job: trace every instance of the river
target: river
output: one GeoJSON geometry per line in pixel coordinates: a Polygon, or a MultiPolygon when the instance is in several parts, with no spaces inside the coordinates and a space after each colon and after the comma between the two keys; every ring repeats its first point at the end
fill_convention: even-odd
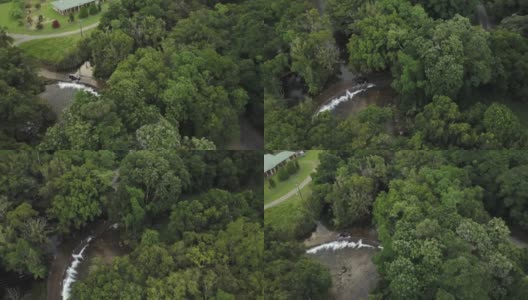
{"type": "Polygon", "coordinates": [[[376,267],[372,261],[373,256],[382,248],[377,239],[377,234],[375,230],[367,228],[353,228],[344,232],[340,233],[330,230],[320,222],[318,222],[316,229],[309,238],[304,241],[304,244],[307,248],[306,255],[310,256],[329,269],[332,279],[332,286],[329,292],[329,299],[343,300],[356,299],[367,299],[370,292],[374,290],[378,283],[379,277],[376,267]]]}
{"type": "Polygon", "coordinates": [[[56,249],[47,280],[47,300],[63,300],[68,299],[73,283],[78,280],[85,278],[88,275],[90,267],[96,258],[107,264],[111,264],[114,258],[128,253],[129,249],[120,242],[119,229],[115,224],[111,224],[103,220],[101,220],[87,226],[80,231],[64,239],[56,249]]]}

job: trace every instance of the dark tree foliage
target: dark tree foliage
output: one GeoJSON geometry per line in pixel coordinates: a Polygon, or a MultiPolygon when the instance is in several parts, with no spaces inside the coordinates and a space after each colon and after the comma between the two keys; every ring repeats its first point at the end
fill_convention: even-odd
{"type": "Polygon", "coordinates": [[[332,152],[321,154],[321,162],[315,174],[312,201],[321,202],[322,216],[328,216],[339,226],[359,225],[352,223],[362,211],[373,215],[372,225],[376,227],[383,250],[373,259],[381,276],[381,281],[373,297],[387,297],[391,299],[414,299],[424,297],[453,299],[460,296],[466,299],[522,299],[522,294],[528,287],[525,282],[527,251],[510,240],[510,228],[519,228],[526,232],[526,185],[521,183],[526,181],[528,161],[525,151],[355,151],[332,152]],[[329,187],[332,192],[320,193],[329,187]],[[363,182],[355,187],[354,182],[363,182]]]}
{"type": "Polygon", "coordinates": [[[266,281],[264,293],[268,299],[327,299],[327,293],[331,285],[331,278],[328,270],[317,262],[303,255],[304,249],[299,242],[284,239],[281,234],[270,227],[265,227],[265,234],[263,270],[266,281]]]}
{"type": "Polygon", "coordinates": [[[22,52],[19,48],[11,46],[12,38],[6,35],[4,29],[0,28],[0,64],[1,68],[0,77],[0,149],[14,149],[37,144],[40,140],[47,127],[51,125],[55,119],[55,117],[48,106],[43,103],[36,95],[41,92],[43,86],[36,73],[36,64],[22,52]]]}

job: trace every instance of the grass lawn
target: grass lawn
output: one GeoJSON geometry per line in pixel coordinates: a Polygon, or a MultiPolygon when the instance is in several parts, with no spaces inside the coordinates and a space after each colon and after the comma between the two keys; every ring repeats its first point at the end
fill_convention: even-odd
{"type": "MultiPolygon", "coordinates": [[[[19,26],[18,21],[10,17],[9,13],[12,7],[12,3],[11,2],[0,4],[0,27],[4,26],[8,28],[8,33],[26,34],[33,35],[57,33],[71,31],[80,29],[79,20],[81,20],[83,27],[96,23],[100,18],[103,12],[107,10],[109,6],[108,2],[102,3],[102,11],[95,15],[89,15],[89,17],[82,19],[78,19],[78,12],[74,13],[75,20],[72,24],[68,22],[69,18],[68,15],[63,16],[53,10],[53,8],[51,4],[52,0],[47,0],[43,3],[38,0],[33,0],[31,4],[41,3],[41,7],[38,11],[35,7],[31,7],[33,17],[38,17],[38,15],[43,15],[44,19],[43,24],[44,28],[42,30],[38,30],[33,27],[29,28],[25,25],[19,26]],[[58,20],[60,24],[60,28],[54,29],[52,27],[52,20],[58,20]]],[[[23,17],[25,23],[26,16],[23,17]]]]}
{"type": "Polygon", "coordinates": [[[278,198],[287,193],[296,187],[296,184],[299,184],[310,175],[313,170],[319,162],[318,160],[319,150],[311,150],[306,152],[305,156],[298,158],[300,168],[298,172],[287,179],[287,180],[280,182],[276,173],[272,177],[276,184],[275,188],[270,189],[267,180],[265,180],[264,187],[264,203],[266,204],[278,198]]]}
{"type": "MultiPolygon", "coordinates": [[[[42,62],[50,64],[55,64],[62,60],[62,58],[75,48],[77,44],[82,38],[80,34],[77,34],[68,36],[56,38],[42,39],[37,40],[29,41],[18,46],[25,51],[28,55],[42,62]]],[[[88,36],[85,33],[84,38],[88,36]]]]}
{"type": "MultiPolygon", "coordinates": [[[[300,196],[297,194],[284,202],[280,204],[269,209],[265,210],[264,219],[265,224],[276,228],[281,231],[284,231],[293,236],[296,226],[300,217],[303,215],[302,210],[302,201],[300,196]]],[[[311,194],[311,184],[309,184],[301,190],[301,192],[303,199],[307,199],[311,194]]]]}

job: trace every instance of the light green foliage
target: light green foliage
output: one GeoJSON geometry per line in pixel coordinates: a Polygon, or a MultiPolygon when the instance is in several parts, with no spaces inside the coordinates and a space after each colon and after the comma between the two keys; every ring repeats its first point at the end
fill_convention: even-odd
{"type": "Polygon", "coordinates": [[[52,188],[55,192],[52,197],[52,205],[49,211],[50,216],[58,220],[58,229],[63,232],[68,232],[73,229],[79,229],[84,226],[87,222],[92,221],[102,213],[102,205],[105,201],[105,194],[109,187],[110,183],[105,176],[106,175],[88,165],[87,166],[75,167],[61,176],[52,181],[52,188]]]}
{"type": "Polygon", "coordinates": [[[224,299],[232,299],[229,294],[255,299],[263,299],[261,291],[263,284],[260,272],[264,239],[262,230],[258,224],[239,219],[230,223],[225,230],[220,230],[216,236],[205,234],[199,235],[195,233],[188,239],[170,245],[163,243],[157,231],[147,230],[143,233],[140,243],[131,254],[121,258],[117,258],[111,266],[101,265],[83,281],[74,286],[73,295],[83,299],[96,299],[115,296],[115,289],[119,289],[119,295],[129,295],[126,299],[158,299],[166,297],[173,299],[198,298],[220,296],[224,299]],[[106,285],[99,285],[100,280],[105,280],[106,285]]]}
{"type": "Polygon", "coordinates": [[[468,19],[458,16],[450,20],[439,22],[433,29],[424,31],[422,35],[410,40],[406,47],[398,53],[397,67],[393,71],[395,78],[392,86],[403,95],[405,101],[421,104],[423,100],[419,98],[431,99],[436,95],[448,96],[454,99],[458,96],[463,88],[468,89],[477,87],[487,83],[491,80],[493,59],[489,44],[489,34],[482,29],[471,25],[468,19]]]}
{"type": "Polygon", "coordinates": [[[354,175],[348,178],[337,178],[334,187],[333,192],[327,196],[327,201],[332,203],[332,208],[334,215],[334,224],[338,227],[347,227],[365,220],[370,214],[372,204],[374,200],[374,184],[373,180],[367,177],[354,175]]]}
{"type": "Polygon", "coordinates": [[[64,111],[61,120],[55,125],[49,128],[42,142],[38,147],[42,150],[70,149],[74,150],[119,149],[125,149],[127,140],[125,129],[121,121],[114,110],[112,103],[107,101],[103,98],[98,98],[90,94],[83,92],[79,92],[76,96],[74,101],[71,106],[64,111]]]}
{"type": "Polygon", "coordinates": [[[183,128],[182,134],[200,137],[206,137],[216,143],[231,137],[238,132],[238,117],[248,99],[247,93],[237,85],[239,79],[238,68],[230,58],[221,56],[212,49],[197,50],[188,49],[176,51],[171,59],[174,69],[168,82],[168,87],[162,97],[167,112],[166,119],[173,121],[178,121],[183,128]]]}
{"type": "Polygon", "coordinates": [[[131,53],[133,49],[134,40],[130,37],[120,30],[110,31],[102,31],[98,30],[92,34],[89,43],[89,48],[92,50],[90,62],[94,67],[94,76],[101,78],[108,78],[116,68],[119,62],[125,59],[127,55],[131,53]]]}
{"type": "Polygon", "coordinates": [[[521,135],[521,127],[520,122],[516,115],[508,108],[501,104],[495,103],[490,105],[484,114],[483,124],[486,129],[492,136],[494,138],[504,145],[510,145],[517,142],[521,135]]]}
{"type": "Polygon", "coordinates": [[[291,51],[290,53],[292,61],[291,70],[300,74],[308,85],[310,94],[317,94],[321,91],[329,77],[335,72],[339,57],[339,53],[332,35],[328,19],[320,16],[316,9],[312,9],[306,13],[308,32],[299,34],[295,37],[291,43],[291,51]]]}
{"type": "Polygon", "coordinates": [[[394,64],[397,58],[397,52],[411,40],[422,32],[428,29],[430,25],[430,21],[421,7],[417,6],[412,6],[408,1],[390,0],[376,2],[375,7],[375,14],[364,18],[356,22],[352,27],[352,34],[347,46],[350,55],[349,61],[356,71],[365,73],[370,72],[386,70],[394,64]]]}
{"type": "Polygon", "coordinates": [[[140,149],[150,150],[173,149],[177,149],[181,147],[180,140],[181,138],[176,128],[167,121],[165,119],[161,119],[158,123],[146,125],[144,125],[136,131],[136,139],[139,145],[140,149]]]}
{"type": "Polygon", "coordinates": [[[333,29],[340,31],[348,35],[350,34],[350,26],[356,21],[361,18],[361,14],[366,12],[365,11],[362,6],[369,1],[363,0],[329,0],[325,2],[325,13],[328,14],[333,26],[333,29]]]}
{"type": "MultiPolygon", "coordinates": [[[[190,182],[189,174],[184,167],[183,162],[176,152],[162,152],[156,155],[156,152],[143,151],[139,151],[128,154],[122,162],[120,170],[121,178],[120,185],[129,188],[133,187],[138,188],[144,191],[144,195],[142,200],[143,206],[142,208],[150,214],[155,215],[167,210],[173,204],[177,202],[182,191],[189,186],[190,182]]],[[[122,200],[128,202],[127,197],[125,193],[122,200]]]]}

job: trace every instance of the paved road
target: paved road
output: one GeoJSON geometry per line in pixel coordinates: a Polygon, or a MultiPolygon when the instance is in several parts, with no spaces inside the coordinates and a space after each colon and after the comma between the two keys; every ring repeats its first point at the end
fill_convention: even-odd
{"type": "MultiPolygon", "coordinates": [[[[296,194],[298,190],[296,186],[295,188],[286,194],[275,200],[265,205],[264,208],[265,210],[272,207],[276,206],[285,201],[289,198],[296,194]]],[[[299,185],[299,189],[303,189],[306,185],[310,183],[312,179],[310,175],[299,185]]]]}
{"type": "MultiPolygon", "coordinates": [[[[79,33],[80,33],[81,29],[77,29],[77,30],[65,32],[50,34],[38,35],[16,34],[12,34],[8,33],[9,36],[13,37],[14,41],[14,45],[16,46],[29,41],[39,39],[53,38],[58,37],[62,37],[72,35],[79,33]]],[[[82,31],[84,31],[95,28],[99,25],[99,22],[96,22],[96,23],[83,27],[82,31]]]]}

